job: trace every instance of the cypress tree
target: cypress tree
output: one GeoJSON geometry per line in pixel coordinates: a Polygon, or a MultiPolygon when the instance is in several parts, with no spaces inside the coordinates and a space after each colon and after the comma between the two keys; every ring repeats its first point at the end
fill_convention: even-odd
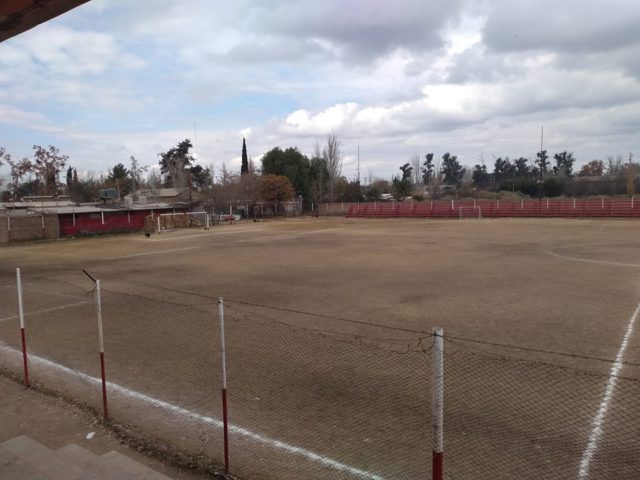
{"type": "Polygon", "coordinates": [[[245,138],[243,136],[242,151],[242,157],[241,174],[244,174],[249,172],[248,160],[246,146],[245,138]]]}

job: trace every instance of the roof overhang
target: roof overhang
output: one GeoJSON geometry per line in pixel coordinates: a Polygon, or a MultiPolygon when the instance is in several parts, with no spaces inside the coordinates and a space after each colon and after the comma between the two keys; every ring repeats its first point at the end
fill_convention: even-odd
{"type": "Polygon", "coordinates": [[[89,0],[4,0],[0,2],[0,42],[4,41],[66,12],[78,6],[87,2],[89,0]]]}

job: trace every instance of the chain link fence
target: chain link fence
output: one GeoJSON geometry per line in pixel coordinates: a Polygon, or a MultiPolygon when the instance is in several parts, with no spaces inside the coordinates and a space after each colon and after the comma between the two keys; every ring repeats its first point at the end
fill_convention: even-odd
{"type": "MultiPolygon", "coordinates": [[[[229,471],[240,479],[422,479],[431,477],[432,433],[431,398],[431,338],[355,324],[343,328],[318,315],[252,305],[225,298],[225,333],[229,428],[229,471]]],[[[640,381],[624,373],[612,379],[605,371],[587,371],[505,354],[490,346],[448,339],[445,332],[444,380],[444,451],[445,479],[637,479],[640,472],[640,381]],[[602,405],[609,389],[612,393],[604,415],[602,405]]],[[[224,464],[221,341],[216,297],[164,290],[107,279],[102,283],[102,309],[109,419],[134,437],[211,471],[221,471],[224,464]]],[[[23,293],[30,374],[34,382],[102,412],[101,384],[94,286],[86,277],[70,275],[56,279],[25,277],[23,293]]],[[[17,297],[10,274],[3,273],[0,291],[0,368],[17,376],[23,373],[17,297]]]]}

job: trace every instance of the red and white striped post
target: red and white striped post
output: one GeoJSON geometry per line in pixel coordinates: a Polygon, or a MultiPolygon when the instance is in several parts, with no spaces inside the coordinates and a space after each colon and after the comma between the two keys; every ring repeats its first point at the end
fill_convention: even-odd
{"type": "Polygon", "coordinates": [[[224,453],[224,466],[225,474],[229,474],[229,452],[228,429],[227,389],[226,359],[225,340],[224,315],[224,302],[223,297],[219,297],[218,306],[218,311],[220,330],[220,344],[222,373],[222,396],[223,418],[223,431],[224,453]]]}
{"type": "Polygon", "coordinates": [[[18,297],[19,315],[21,338],[22,349],[23,357],[24,379],[26,388],[30,386],[28,367],[28,360],[26,342],[24,314],[22,291],[21,273],[20,268],[16,268],[17,288],[18,297]]]}
{"type": "Polygon", "coordinates": [[[99,350],[101,374],[103,410],[103,414],[105,421],[108,417],[107,393],[106,382],[106,376],[104,354],[103,327],[102,320],[101,297],[100,280],[96,280],[96,303],[98,327],[99,350]]]}
{"type": "Polygon", "coordinates": [[[443,351],[444,345],[442,328],[433,328],[432,333],[433,337],[432,360],[432,406],[433,440],[432,473],[432,480],[444,480],[443,449],[444,385],[444,372],[443,351]]]}

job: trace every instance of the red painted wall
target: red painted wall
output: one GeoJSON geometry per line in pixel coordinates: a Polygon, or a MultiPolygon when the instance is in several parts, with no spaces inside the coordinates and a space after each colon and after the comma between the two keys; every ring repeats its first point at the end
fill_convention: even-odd
{"type": "MultiPolygon", "coordinates": [[[[104,224],[100,212],[80,213],[75,213],[75,226],[73,219],[73,214],[62,214],[58,215],[60,233],[60,237],[64,237],[93,234],[96,233],[105,233],[123,231],[138,231],[144,228],[144,219],[153,212],[150,208],[149,210],[121,211],[104,211],[104,224]]],[[[154,209],[154,212],[162,213],[163,210],[154,209]]],[[[173,211],[173,209],[168,209],[168,211],[173,211]]]]}

